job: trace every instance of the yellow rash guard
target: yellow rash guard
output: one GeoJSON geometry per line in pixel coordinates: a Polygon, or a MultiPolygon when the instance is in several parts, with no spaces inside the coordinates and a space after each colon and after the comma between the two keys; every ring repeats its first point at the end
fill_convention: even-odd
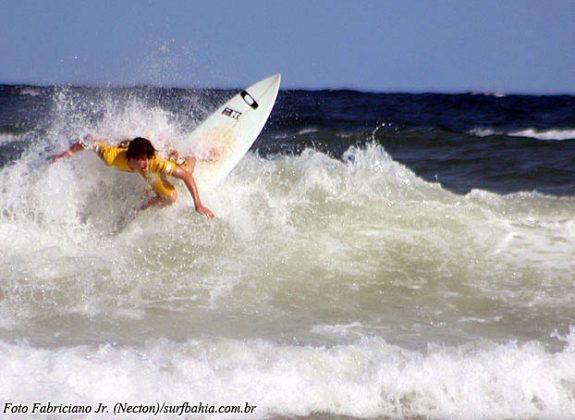
{"type": "MultiPolygon", "coordinates": [[[[166,179],[166,175],[172,175],[176,167],[176,163],[169,160],[162,159],[156,155],[149,160],[148,170],[144,173],[140,173],[151,186],[155,193],[162,197],[168,197],[176,192],[175,187],[166,179]]],[[[112,147],[107,145],[104,141],[100,140],[86,148],[94,151],[106,165],[110,166],[122,171],[136,172],[128,166],[127,151],[127,147],[112,147]]]]}

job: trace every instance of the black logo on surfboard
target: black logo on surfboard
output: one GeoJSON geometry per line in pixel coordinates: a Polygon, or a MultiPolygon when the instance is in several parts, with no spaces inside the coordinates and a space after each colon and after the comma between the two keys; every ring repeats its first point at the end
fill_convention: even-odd
{"type": "Polygon", "coordinates": [[[259,105],[255,99],[246,91],[245,90],[241,92],[241,96],[246,103],[252,108],[255,109],[257,109],[259,105]]]}

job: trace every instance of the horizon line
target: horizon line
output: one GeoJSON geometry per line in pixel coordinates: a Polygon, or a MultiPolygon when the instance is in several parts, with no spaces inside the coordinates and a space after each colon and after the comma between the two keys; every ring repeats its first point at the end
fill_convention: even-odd
{"type": "MultiPolygon", "coordinates": [[[[488,89],[484,90],[471,88],[467,89],[409,89],[395,88],[387,90],[383,90],[358,86],[354,87],[348,86],[328,87],[305,87],[290,86],[286,87],[280,87],[280,91],[307,91],[311,92],[334,91],[349,91],[361,93],[382,94],[407,94],[422,95],[426,94],[463,95],[484,95],[497,97],[514,96],[575,96],[575,91],[541,90],[532,90],[532,91],[521,89],[505,91],[488,89]]],[[[25,87],[48,88],[68,87],[75,88],[106,89],[126,89],[143,88],[166,89],[217,90],[241,90],[246,86],[211,86],[207,85],[201,86],[187,86],[179,84],[167,85],[162,85],[155,83],[145,83],[123,84],[110,82],[106,83],[77,82],[51,83],[23,81],[0,81],[0,85],[6,86],[25,87]]]]}

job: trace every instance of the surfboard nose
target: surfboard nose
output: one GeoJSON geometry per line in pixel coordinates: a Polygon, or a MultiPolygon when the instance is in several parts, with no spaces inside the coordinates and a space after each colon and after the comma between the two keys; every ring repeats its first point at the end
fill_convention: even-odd
{"type": "Polygon", "coordinates": [[[267,84],[275,84],[275,83],[279,84],[281,81],[281,73],[277,73],[273,75],[272,75],[261,81],[259,82],[264,82],[267,84]]]}

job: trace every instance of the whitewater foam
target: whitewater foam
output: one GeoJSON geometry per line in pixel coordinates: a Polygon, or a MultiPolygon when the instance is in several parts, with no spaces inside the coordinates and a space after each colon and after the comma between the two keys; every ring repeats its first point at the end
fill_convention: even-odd
{"type": "Polygon", "coordinates": [[[505,135],[513,137],[526,137],[541,140],[562,141],[575,139],[575,130],[569,129],[538,130],[531,128],[520,130],[516,130],[507,132],[495,130],[487,128],[477,128],[469,131],[470,134],[480,137],[487,137],[497,135],[505,135]]]}
{"type": "Polygon", "coordinates": [[[140,346],[111,345],[58,348],[37,348],[24,343],[12,344],[0,341],[0,361],[4,367],[0,390],[7,401],[33,402],[41,395],[55,403],[71,401],[87,404],[124,402],[143,403],[167,402],[177,404],[182,402],[243,405],[246,401],[257,406],[253,418],[265,418],[271,415],[305,416],[314,413],[326,413],[367,418],[378,416],[392,417],[469,418],[470,414],[475,418],[563,418],[566,414],[575,412],[575,356],[572,330],[561,352],[551,353],[538,343],[517,344],[513,343],[499,344],[479,342],[456,347],[432,346],[420,353],[389,344],[381,338],[364,338],[352,344],[327,347],[280,345],[264,340],[193,339],[182,342],[150,340],[140,346]],[[36,380],[31,384],[22,371],[36,371],[36,380]]]}

